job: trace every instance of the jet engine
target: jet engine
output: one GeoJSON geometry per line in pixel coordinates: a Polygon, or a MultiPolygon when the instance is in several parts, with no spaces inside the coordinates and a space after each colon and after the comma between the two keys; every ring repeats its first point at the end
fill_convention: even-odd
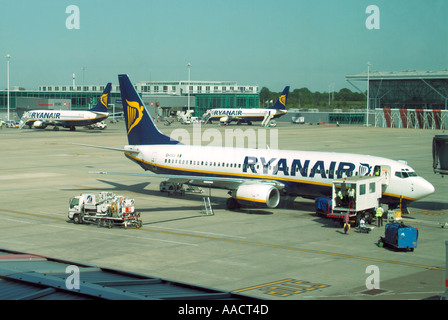
{"type": "Polygon", "coordinates": [[[239,204],[248,205],[252,205],[265,207],[274,208],[279,204],[280,196],[279,190],[271,185],[265,184],[244,184],[239,187],[236,191],[235,198],[239,204]]]}
{"type": "Polygon", "coordinates": [[[45,128],[44,123],[43,121],[39,120],[38,120],[34,122],[32,126],[32,127],[37,128],[45,128]]]}

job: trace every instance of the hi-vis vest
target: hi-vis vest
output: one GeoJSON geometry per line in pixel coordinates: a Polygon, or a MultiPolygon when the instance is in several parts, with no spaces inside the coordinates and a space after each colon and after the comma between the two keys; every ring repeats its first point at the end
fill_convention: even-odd
{"type": "Polygon", "coordinates": [[[383,209],[382,207],[378,207],[376,211],[376,217],[379,217],[383,215],[383,209]]]}

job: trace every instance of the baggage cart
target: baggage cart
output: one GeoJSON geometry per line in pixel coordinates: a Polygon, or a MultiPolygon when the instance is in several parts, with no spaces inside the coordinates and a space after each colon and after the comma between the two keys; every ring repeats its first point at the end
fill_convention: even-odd
{"type": "Polygon", "coordinates": [[[379,247],[390,246],[396,249],[412,251],[417,247],[418,233],[418,229],[412,227],[401,222],[399,223],[390,223],[386,224],[385,229],[385,236],[380,238],[378,242],[379,247]]]}

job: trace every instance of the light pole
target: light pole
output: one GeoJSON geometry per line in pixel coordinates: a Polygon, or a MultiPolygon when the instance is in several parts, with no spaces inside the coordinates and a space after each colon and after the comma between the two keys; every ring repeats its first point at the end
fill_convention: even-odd
{"type": "Polygon", "coordinates": [[[188,91],[187,89],[188,97],[188,118],[190,115],[190,69],[192,65],[190,62],[187,64],[188,72],[188,91]]]}
{"type": "Polygon", "coordinates": [[[331,100],[335,101],[334,100],[334,85],[336,84],[332,83],[328,85],[329,89],[329,100],[328,105],[331,106],[331,100]]]}
{"type": "Polygon", "coordinates": [[[370,69],[371,63],[369,62],[367,62],[368,69],[367,76],[367,107],[366,118],[366,127],[368,127],[369,111],[369,101],[370,103],[369,94],[369,87],[370,69]]]}
{"type": "Polygon", "coordinates": [[[9,62],[11,57],[10,54],[8,54],[4,57],[7,59],[7,118],[8,124],[9,126],[10,116],[10,100],[9,83],[9,62]]]}
{"type": "Polygon", "coordinates": [[[82,85],[84,88],[85,82],[85,72],[86,68],[84,65],[82,68],[81,66],[82,74],[82,85]]]}

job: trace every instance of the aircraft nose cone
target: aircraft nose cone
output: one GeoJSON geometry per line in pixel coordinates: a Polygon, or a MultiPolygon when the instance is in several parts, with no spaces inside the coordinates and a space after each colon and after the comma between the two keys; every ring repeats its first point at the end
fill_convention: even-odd
{"type": "Polygon", "coordinates": [[[433,185],[427,181],[423,179],[422,178],[422,182],[420,184],[420,198],[423,198],[430,195],[430,194],[434,193],[435,189],[433,185]]]}

